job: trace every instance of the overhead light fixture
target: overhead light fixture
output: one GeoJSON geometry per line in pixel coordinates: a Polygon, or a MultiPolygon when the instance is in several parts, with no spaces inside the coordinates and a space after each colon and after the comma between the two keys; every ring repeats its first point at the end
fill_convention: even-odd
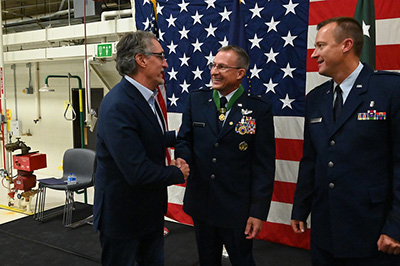
{"type": "Polygon", "coordinates": [[[48,84],[45,84],[44,87],[40,88],[39,91],[40,92],[54,92],[55,90],[49,87],[48,84]]]}

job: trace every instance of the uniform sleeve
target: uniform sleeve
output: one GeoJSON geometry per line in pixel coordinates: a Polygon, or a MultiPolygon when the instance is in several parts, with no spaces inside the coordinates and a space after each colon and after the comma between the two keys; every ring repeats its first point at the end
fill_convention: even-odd
{"type": "Polygon", "coordinates": [[[268,106],[262,107],[263,111],[256,126],[255,143],[254,142],[255,147],[251,168],[252,166],[252,171],[251,202],[249,216],[260,219],[265,221],[267,218],[271,202],[274,184],[275,168],[275,145],[274,128],[272,110],[271,104],[264,102],[262,102],[268,106]]]}

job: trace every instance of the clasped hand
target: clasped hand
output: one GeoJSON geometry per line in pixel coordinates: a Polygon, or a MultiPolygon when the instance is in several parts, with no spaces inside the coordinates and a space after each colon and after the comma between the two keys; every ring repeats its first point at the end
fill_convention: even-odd
{"type": "Polygon", "coordinates": [[[175,159],[177,160],[172,160],[171,163],[171,165],[173,165],[179,168],[183,175],[184,175],[184,179],[187,180],[188,176],[189,176],[190,170],[189,166],[184,159],[180,158],[175,159]]]}

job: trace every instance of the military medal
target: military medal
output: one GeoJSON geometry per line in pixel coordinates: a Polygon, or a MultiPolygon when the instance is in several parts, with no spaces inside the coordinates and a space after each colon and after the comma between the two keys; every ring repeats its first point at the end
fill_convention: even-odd
{"type": "Polygon", "coordinates": [[[235,128],[235,132],[241,135],[250,134],[250,135],[255,134],[256,130],[256,123],[255,119],[249,116],[243,116],[240,121],[236,124],[235,128]]]}
{"type": "Polygon", "coordinates": [[[226,116],[225,117],[225,113],[222,113],[219,115],[219,119],[221,122],[224,121],[226,116]]]}
{"type": "Polygon", "coordinates": [[[242,141],[239,145],[239,150],[242,151],[246,151],[248,147],[248,144],[244,141],[242,141]]]}

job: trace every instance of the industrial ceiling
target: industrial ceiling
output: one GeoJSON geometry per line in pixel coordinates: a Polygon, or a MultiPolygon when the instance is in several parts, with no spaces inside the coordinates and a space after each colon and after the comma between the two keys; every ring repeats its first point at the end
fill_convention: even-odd
{"type": "MultiPolygon", "coordinates": [[[[83,22],[83,18],[76,18],[76,15],[74,11],[74,3],[78,8],[79,2],[83,8],[82,0],[1,0],[2,20],[4,34],[43,29],[47,27],[56,27],[80,24],[83,22]]],[[[100,7],[101,11],[122,10],[130,7],[130,0],[98,0],[93,3],[100,7]]],[[[100,14],[86,17],[86,22],[100,21],[100,14]]],[[[94,0],[85,0],[91,2],[94,0]]],[[[81,9],[80,12],[84,13],[81,9]]]]}

